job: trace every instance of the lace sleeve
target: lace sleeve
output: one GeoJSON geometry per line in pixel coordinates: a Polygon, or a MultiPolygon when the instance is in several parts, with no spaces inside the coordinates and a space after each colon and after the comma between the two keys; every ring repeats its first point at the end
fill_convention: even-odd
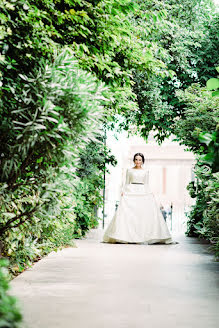
{"type": "Polygon", "coordinates": [[[130,181],[129,176],[129,171],[127,168],[126,172],[125,185],[129,184],[130,181]]]}
{"type": "Polygon", "coordinates": [[[127,168],[126,172],[125,179],[123,179],[122,188],[121,187],[121,192],[124,192],[125,186],[125,185],[129,184],[130,179],[129,176],[129,171],[127,168]]]}
{"type": "Polygon", "coordinates": [[[145,185],[149,184],[149,173],[148,169],[145,173],[144,183],[145,185]]]}

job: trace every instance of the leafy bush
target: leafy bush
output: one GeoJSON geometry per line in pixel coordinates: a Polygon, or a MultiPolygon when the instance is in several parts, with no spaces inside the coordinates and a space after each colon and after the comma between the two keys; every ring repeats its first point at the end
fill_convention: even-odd
{"type": "Polygon", "coordinates": [[[172,133],[176,135],[175,126],[175,122],[180,119],[185,117],[187,105],[184,100],[176,95],[177,90],[185,90],[193,83],[199,83],[203,87],[208,79],[214,74],[214,66],[218,59],[218,41],[217,32],[219,25],[219,16],[215,8],[213,1],[202,0],[183,1],[179,6],[179,1],[175,0],[156,0],[154,1],[139,1],[141,8],[135,18],[139,35],[143,42],[149,42],[155,51],[155,57],[166,64],[167,74],[150,74],[143,70],[136,69],[134,76],[135,83],[133,86],[138,104],[137,110],[127,111],[124,116],[126,117],[125,128],[129,129],[130,125],[136,124],[142,137],[147,138],[150,130],[156,131],[156,139],[161,142],[172,133]]]}
{"type": "Polygon", "coordinates": [[[7,294],[9,287],[9,277],[7,269],[8,263],[6,260],[1,258],[0,261],[0,327],[5,328],[16,328],[21,327],[20,324],[22,317],[18,308],[16,304],[16,300],[14,297],[10,296],[7,294]]]}
{"type": "MultiPolygon", "coordinates": [[[[57,58],[52,67],[44,65],[42,72],[38,72],[38,76],[31,79],[25,76],[21,77],[26,81],[20,94],[18,101],[20,108],[11,111],[8,117],[8,126],[5,121],[0,128],[5,131],[7,127],[8,140],[4,144],[2,151],[2,162],[1,169],[2,191],[3,195],[10,193],[13,201],[2,205],[3,219],[0,230],[3,231],[7,228],[11,228],[18,224],[22,223],[25,218],[44,203],[43,194],[48,182],[48,172],[52,180],[58,166],[63,165],[74,153],[76,148],[73,144],[82,143],[92,138],[93,130],[98,129],[98,125],[101,121],[102,106],[101,106],[103,87],[99,87],[92,76],[79,70],[75,59],[66,51],[57,58]],[[43,186],[42,190],[38,190],[39,184],[43,186]]],[[[1,196],[3,201],[5,196],[1,196]]]]}
{"type": "Polygon", "coordinates": [[[196,204],[192,207],[187,224],[187,236],[197,236],[205,239],[211,242],[217,258],[219,254],[219,212],[218,208],[219,198],[219,175],[218,171],[219,163],[219,143],[218,118],[219,98],[213,97],[211,93],[197,85],[193,85],[186,90],[178,92],[178,97],[183,100],[187,107],[185,111],[185,117],[177,121],[175,125],[175,130],[179,140],[195,152],[197,156],[197,163],[195,169],[196,180],[190,183],[188,187],[191,197],[196,198],[196,204]]]}
{"type": "MultiPolygon", "coordinates": [[[[70,246],[74,246],[73,238],[79,238],[85,235],[88,230],[95,227],[98,223],[98,219],[96,211],[98,207],[102,205],[102,193],[104,169],[104,164],[106,163],[115,165],[115,159],[105,147],[99,135],[97,141],[92,141],[83,149],[77,155],[77,159],[72,162],[67,162],[59,168],[59,172],[53,174],[53,179],[51,182],[51,174],[48,174],[48,179],[45,191],[43,195],[44,204],[37,209],[30,218],[16,228],[5,231],[4,236],[4,245],[3,254],[10,259],[10,270],[14,276],[29,266],[35,261],[53,250],[57,250],[63,247],[70,246]]],[[[17,196],[14,190],[8,197],[17,196]]],[[[22,202],[21,193],[18,200],[22,202]]],[[[29,196],[31,200],[31,194],[29,196]]]]}
{"type": "Polygon", "coordinates": [[[210,92],[205,89],[207,88],[201,88],[199,84],[192,84],[189,88],[184,91],[181,90],[177,92],[177,95],[180,100],[184,102],[184,116],[176,121],[174,128],[175,133],[179,142],[187,146],[196,153],[200,154],[207,151],[208,148],[207,145],[200,140],[200,136],[206,132],[211,133],[215,133],[217,125],[219,121],[218,119],[219,115],[219,98],[215,97],[212,97],[210,92]]]}
{"type": "Polygon", "coordinates": [[[77,63],[70,50],[66,49],[57,57],[52,65],[42,61],[40,65],[41,69],[35,71],[29,76],[23,75],[19,78],[23,81],[22,88],[13,93],[16,100],[10,112],[3,108],[1,114],[4,118],[0,127],[4,140],[4,146],[1,150],[2,156],[0,193],[1,211],[1,221],[0,225],[1,239],[4,244],[4,255],[10,257],[13,268],[14,272],[21,271],[35,259],[47,253],[53,249],[71,243],[74,236],[74,213],[73,208],[76,203],[76,194],[75,190],[77,177],[75,171],[78,156],[87,143],[95,139],[95,133],[100,129],[103,119],[103,104],[106,100],[103,95],[106,88],[91,75],[79,69],[77,63]],[[69,198],[69,193],[75,195],[69,198]]]}
{"type": "Polygon", "coordinates": [[[102,192],[104,185],[104,171],[107,170],[106,164],[115,166],[117,162],[115,158],[111,153],[109,149],[103,144],[104,138],[102,135],[97,135],[97,142],[91,141],[86,147],[80,154],[80,159],[77,168],[76,174],[80,178],[76,187],[76,194],[77,196],[75,200],[76,204],[74,208],[75,218],[75,225],[76,223],[75,231],[80,235],[84,236],[87,231],[91,228],[95,228],[98,224],[97,209],[103,205],[103,199],[102,192]]]}
{"type": "MultiPolygon", "coordinates": [[[[37,65],[41,58],[53,60],[54,54],[65,46],[70,47],[74,52],[75,57],[78,61],[81,68],[94,74],[109,87],[108,91],[111,98],[111,105],[117,112],[131,111],[134,104],[135,95],[132,89],[133,82],[132,73],[134,68],[145,70],[149,75],[153,72],[157,74],[164,69],[164,64],[154,56],[154,50],[149,41],[145,42],[139,37],[139,32],[134,23],[134,18],[139,12],[138,3],[128,0],[119,1],[115,0],[97,0],[93,1],[77,0],[60,0],[56,1],[46,0],[21,0],[17,1],[13,0],[1,1],[0,6],[2,13],[0,20],[2,27],[0,31],[1,35],[2,56],[0,63],[2,74],[2,81],[4,85],[4,98],[5,106],[9,103],[8,99],[12,98],[13,94],[10,85],[11,80],[16,80],[19,85],[15,72],[25,74],[32,71],[37,65]]],[[[108,114],[110,118],[113,114],[112,108],[109,108],[108,114]]]]}
{"type": "Polygon", "coordinates": [[[219,255],[219,202],[219,173],[211,173],[210,168],[203,165],[203,164],[199,166],[198,165],[195,171],[197,178],[196,182],[191,183],[188,187],[191,197],[196,197],[196,204],[192,208],[189,214],[189,220],[187,226],[187,236],[198,236],[207,240],[211,242],[213,246],[212,248],[215,252],[217,258],[219,255]]]}

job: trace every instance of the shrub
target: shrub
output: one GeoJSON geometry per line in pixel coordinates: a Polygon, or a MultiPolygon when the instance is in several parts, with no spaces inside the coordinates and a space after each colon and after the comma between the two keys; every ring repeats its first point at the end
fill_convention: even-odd
{"type": "Polygon", "coordinates": [[[16,299],[8,294],[9,284],[9,277],[7,269],[8,263],[8,261],[2,258],[0,260],[0,327],[5,328],[17,328],[21,327],[20,324],[22,317],[16,303],[16,299]]]}
{"type": "MultiPolygon", "coordinates": [[[[69,199],[68,193],[75,194],[75,189],[77,178],[75,171],[78,156],[87,143],[95,139],[95,135],[102,125],[103,117],[103,107],[105,87],[90,74],[79,69],[77,62],[73,56],[71,50],[67,49],[57,57],[52,65],[42,61],[40,70],[34,70],[32,74],[20,76],[22,83],[15,92],[16,102],[9,113],[4,107],[1,113],[4,118],[0,127],[4,140],[4,148],[2,147],[0,195],[1,209],[1,218],[0,229],[4,255],[11,258],[12,263],[18,263],[13,271],[21,271],[35,259],[47,253],[53,249],[70,243],[74,236],[74,220],[73,207],[76,203],[74,197],[69,199]]],[[[16,82],[11,81],[11,86],[16,82]]]]}

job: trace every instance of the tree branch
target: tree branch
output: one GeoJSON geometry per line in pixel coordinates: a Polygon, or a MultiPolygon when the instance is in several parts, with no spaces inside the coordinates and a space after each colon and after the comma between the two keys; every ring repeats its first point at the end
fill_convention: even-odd
{"type": "Polygon", "coordinates": [[[17,227],[21,224],[28,220],[29,219],[31,214],[37,210],[39,206],[39,204],[36,205],[36,206],[29,211],[20,214],[15,217],[8,220],[4,226],[2,225],[0,225],[0,235],[4,233],[6,230],[11,229],[17,227]],[[13,226],[10,225],[17,220],[20,220],[20,222],[19,222],[13,226]],[[27,218],[25,219],[21,219],[25,216],[27,216],[27,218]]]}

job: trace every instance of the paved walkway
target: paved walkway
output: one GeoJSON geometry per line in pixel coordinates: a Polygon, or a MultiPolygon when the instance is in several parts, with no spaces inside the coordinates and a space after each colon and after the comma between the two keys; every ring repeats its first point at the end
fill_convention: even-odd
{"type": "Polygon", "coordinates": [[[207,250],[208,246],[201,244],[195,239],[182,236],[174,237],[181,243],[174,245],[153,245],[107,244],[101,243],[92,236],[85,240],[76,240],[77,248],[67,248],[57,253],[52,253],[37,263],[31,268],[13,280],[11,294],[18,296],[23,309],[25,321],[22,327],[35,328],[188,328],[214,328],[219,327],[219,288],[217,284],[218,280],[219,264],[213,261],[213,257],[207,250]]]}

